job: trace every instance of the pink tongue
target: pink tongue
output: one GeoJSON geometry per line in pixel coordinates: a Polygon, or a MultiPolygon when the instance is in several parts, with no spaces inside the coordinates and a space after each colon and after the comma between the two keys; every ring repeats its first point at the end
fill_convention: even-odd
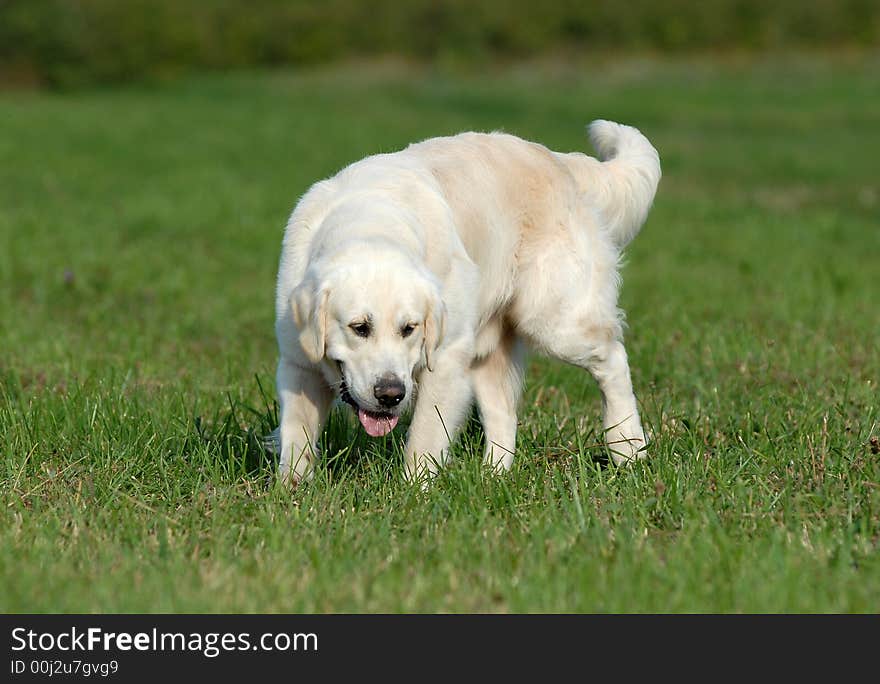
{"type": "Polygon", "coordinates": [[[399,417],[397,416],[383,415],[370,413],[358,407],[358,417],[362,425],[368,434],[373,437],[380,437],[386,435],[391,432],[398,423],[399,417]]]}

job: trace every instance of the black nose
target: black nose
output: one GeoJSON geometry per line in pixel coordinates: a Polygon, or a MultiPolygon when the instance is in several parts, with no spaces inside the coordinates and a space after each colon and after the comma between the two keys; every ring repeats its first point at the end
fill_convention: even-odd
{"type": "Polygon", "coordinates": [[[388,408],[398,405],[404,398],[406,391],[404,383],[395,377],[392,376],[379,378],[374,387],[374,395],[381,406],[388,408]]]}

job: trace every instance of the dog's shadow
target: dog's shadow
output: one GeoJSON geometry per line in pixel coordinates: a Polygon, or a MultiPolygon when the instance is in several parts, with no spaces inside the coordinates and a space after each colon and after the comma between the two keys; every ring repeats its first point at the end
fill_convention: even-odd
{"type": "MultiPolygon", "coordinates": [[[[404,414],[396,428],[386,436],[379,438],[369,437],[360,426],[354,414],[348,406],[340,402],[331,411],[319,441],[319,468],[332,480],[353,474],[372,472],[378,469],[385,470],[390,478],[403,467],[405,444],[411,421],[411,414],[404,414]]],[[[465,422],[453,444],[453,453],[461,450],[465,444],[468,450],[481,454],[484,437],[476,409],[473,409],[470,416],[465,422]]],[[[277,440],[271,440],[268,451],[270,472],[274,473],[278,465],[277,440]]]]}
{"type": "MultiPolygon", "coordinates": [[[[263,405],[260,409],[228,397],[226,406],[211,418],[194,416],[192,436],[207,453],[215,454],[226,471],[235,476],[264,480],[268,487],[274,481],[279,462],[278,437],[278,404],[264,393],[260,384],[263,405]]],[[[395,430],[381,438],[370,438],[362,429],[350,408],[339,401],[331,411],[319,441],[319,469],[331,480],[382,469],[390,476],[402,467],[406,436],[410,426],[411,414],[404,414],[395,430]]],[[[482,457],[485,439],[478,412],[474,406],[453,444],[453,458],[466,455],[456,453],[463,450],[482,457]]],[[[526,435],[522,435],[517,451],[519,455],[542,454],[547,458],[547,449],[539,444],[530,444],[526,435]]],[[[591,460],[604,467],[611,463],[605,448],[588,448],[587,452],[591,460]]]]}
{"type": "MultiPolygon", "coordinates": [[[[355,416],[347,406],[341,404],[331,412],[320,442],[321,466],[332,479],[347,473],[371,470],[378,466],[392,471],[403,466],[403,456],[411,415],[404,414],[398,426],[387,436],[380,438],[369,437],[361,428],[355,416]]],[[[452,443],[452,461],[462,458],[477,458],[482,460],[485,443],[485,436],[477,408],[473,407],[452,443]]],[[[608,450],[603,443],[599,443],[596,433],[592,431],[581,438],[587,443],[585,447],[577,449],[581,457],[585,457],[603,468],[613,465],[608,450]]],[[[523,457],[539,454],[547,462],[552,462],[553,458],[548,458],[546,449],[530,443],[524,434],[518,453],[523,457]]]]}

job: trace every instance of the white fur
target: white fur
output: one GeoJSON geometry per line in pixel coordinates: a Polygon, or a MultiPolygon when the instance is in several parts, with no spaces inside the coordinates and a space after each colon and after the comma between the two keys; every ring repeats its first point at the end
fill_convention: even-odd
{"type": "Polygon", "coordinates": [[[469,133],[417,143],[400,152],[373,156],[348,166],[332,178],[315,184],[297,204],[285,233],[277,283],[276,328],[280,354],[277,383],[280,405],[280,477],[296,482],[309,475],[320,431],[343,377],[353,399],[364,409],[377,410],[372,389],[378,378],[392,375],[406,382],[406,398],[393,412],[405,410],[417,394],[405,455],[405,474],[409,479],[434,474],[446,459],[449,446],[475,397],[486,435],[485,459],[492,468],[510,468],[516,442],[516,408],[521,393],[526,345],[590,371],[598,383],[604,398],[604,430],[616,464],[645,456],[645,438],[633,393],[617,303],[619,254],[645,221],[660,179],[659,155],[638,129],[598,120],[588,130],[602,161],[577,153],[563,154],[503,133],[469,133]],[[370,338],[359,337],[349,325],[363,319],[371,321],[370,338]],[[414,324],[414,332],[404,339],[401,325],[414,324]]]}

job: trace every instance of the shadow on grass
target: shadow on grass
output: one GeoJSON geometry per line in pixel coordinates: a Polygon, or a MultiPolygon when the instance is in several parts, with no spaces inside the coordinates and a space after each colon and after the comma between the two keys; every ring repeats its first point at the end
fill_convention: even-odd
{"type": "Polygon", "coordinates": [[[224,468],[240,477],[252,478],[273,472],[277,467],[278,457],[266,447],[265,439],[278,425],[278,403],[266,394],[258,375],[254,376],[262,401],[262,406],[254,406],[234,398],[227,393],[227,405],[217,409],[213,416],[194,415],[192,421],[192,437],[205,449],[219,460],[224,468]]]}
{"type": "MultiPolygon", "coordinates": [[[[267,393],[258,375],[254,378],[261,400],[257,406],[227,394],[226,404],[220,407],[211,415],[196,415],[192,417],[190,437],[217,459],[224,470],[238,477],[253,479],[264,479],[267,486],[271,485],[278,467],[280,454],[272,448],[270,436],[279,425],[279,408],[276,399],[267,393]]],[[[376,465],[377,461],[389,468],[398,463],[402,465],[402,455],[410,418],[404,417],[397,428],[386,437],[375,439],[369,437],[361,430],[350,409],[343,404],[332,409],[319,441],[320,469],[332,480],[376,465]]]]}
{"type": "MultiPolygon", "coordinates": [[[[264,480],[267,486],[271,485],[278,467],[279,454],[267,445],[266,439],[278,426],[279,408],[275,398],[267,394],[258,375],[254,378],[261,400],[259,406],[227,396],[227,402],[210,417],[193,416],[193,437],[218,460],[225,471],[239,478],[264,480]]],[[[337,404],[331,411],[319,442],[319,469],[332,481],[381,469],[391,478],[403,465],[403,456],[411,416],[404,416],[395,430],[383,438],[371,438],[360,428],[352,411],[345,404],[337,404]]],[[[453,458],[482,458],[485,438],[477,410],[473,408],[454,442],[453,458]],[[467,455],[457,452],[468,451],[467,455]]],[[[569,455],[579,453],[602,467],[611,465],[607,449],[596,441],[597,436],[592,430],[563,451],[569,455]]],[[[563,456],[529,441],[525,434],[520,434],[520,459],[530,452],[541,452],[550,460],[563,456]]]]}

